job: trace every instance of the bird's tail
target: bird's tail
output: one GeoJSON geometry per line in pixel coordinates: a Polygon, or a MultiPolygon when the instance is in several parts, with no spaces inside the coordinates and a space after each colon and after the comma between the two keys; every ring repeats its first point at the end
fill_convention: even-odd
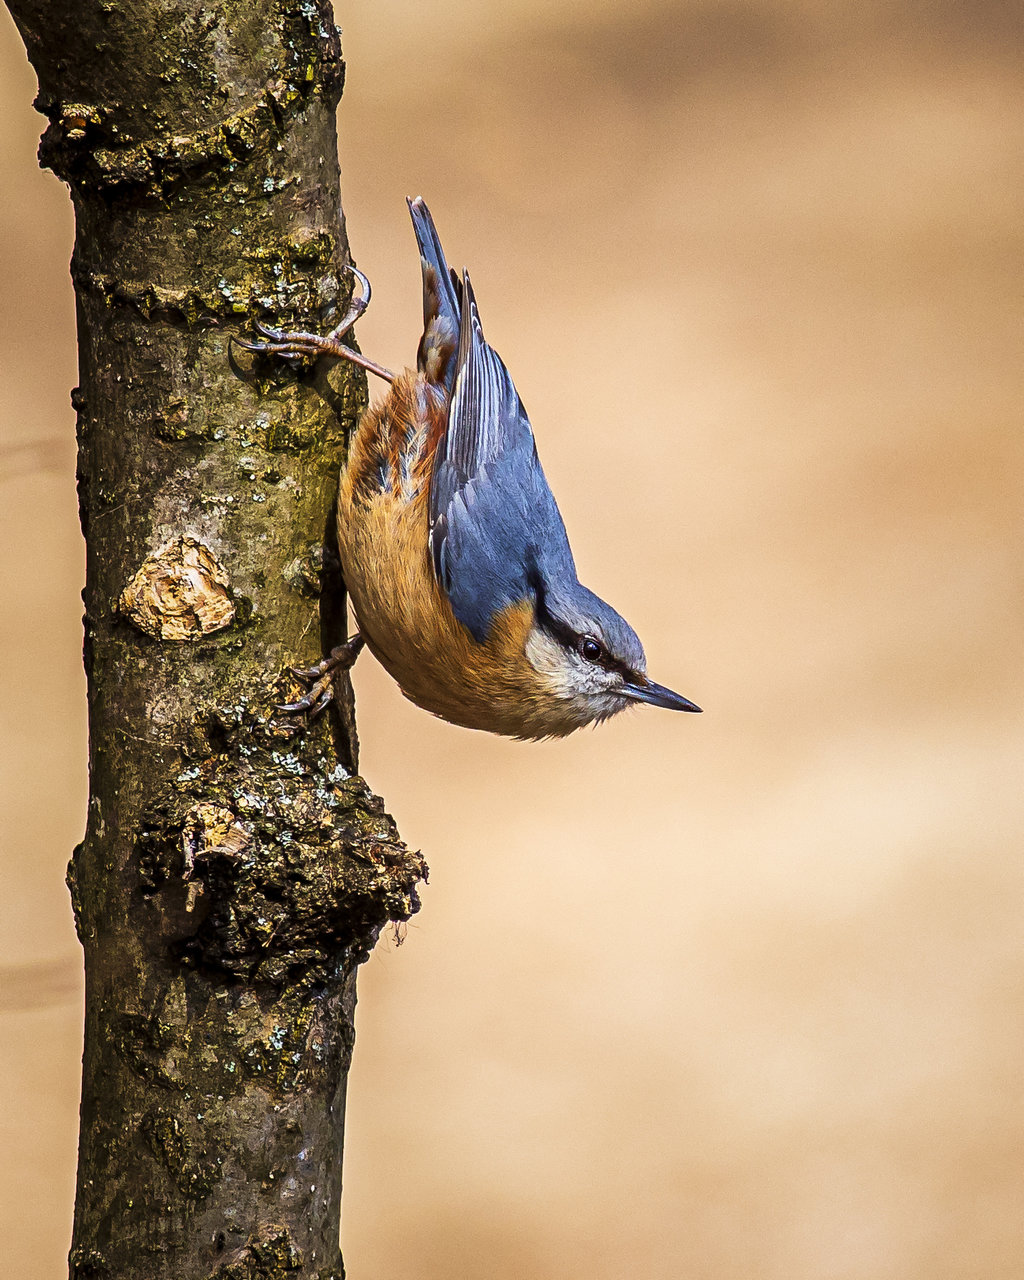
{"type": "Polygon", "coordinates": [[[448,265],[431,214],[421,197],[407,200],[420,253],[423,281],[424,329],[418,352],[418,367],[433,382],[444,385],[450,395],[455,375],[455,359],[458,348],[461,311],[461,282],[448,265]]]}

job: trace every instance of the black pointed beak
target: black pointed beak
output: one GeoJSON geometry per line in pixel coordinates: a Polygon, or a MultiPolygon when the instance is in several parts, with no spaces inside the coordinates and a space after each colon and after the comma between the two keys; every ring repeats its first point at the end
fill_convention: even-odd
{"type": "Polygon", "coordinates": [[[626,681],[622,691],[628,697],[640,702],[668,709],[689,712],[701,712],[702,708],[681,695],[642,676],[638,675],[626,681]]]}

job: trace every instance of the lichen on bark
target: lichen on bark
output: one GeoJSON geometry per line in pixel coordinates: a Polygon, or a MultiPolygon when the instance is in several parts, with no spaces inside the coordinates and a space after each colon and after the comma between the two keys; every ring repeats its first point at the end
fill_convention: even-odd
{"type": "Polygon", "coordinates": [[[236,359],[229,338],[256,317],[316,324],[344,305],[350,292],[334,116],[344,79],[339,37],[327,0],[177,0],[9,0],[40,81],[39,108],[49,119],[39,157],[70,184],[78,228],[72,267],[79,322],[79,502],[87,546],[85,646],[90,718],[90,801],[87,831],[68,868],[76,919],[86,956],[86,1020],[79,1171],[71,1276],[152,1279],[342,1276],[338,1231],[345,1079],[352,1048],[356,968],[385,924],[411,915],[425,870],[359,777],[351,688],[343,679],[332,715],[306,729],[274,711],[296,693],[287,665],[312,662],[345,637],[345,615],[329,515],[346,440],[367,399],[358,369],[269,369],[236,359]]]}

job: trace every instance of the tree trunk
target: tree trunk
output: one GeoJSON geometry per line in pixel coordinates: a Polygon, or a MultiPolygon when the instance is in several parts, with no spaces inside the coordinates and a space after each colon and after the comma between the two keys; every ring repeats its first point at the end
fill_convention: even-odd
{"type": "Polygon", "coordinates": [[[318,323],[349,297],[334,115],[344,79],[338,35],[326,0],[176,0],[9,0],[40,81],[39,109],[50,119],[39,156],[71,185],[78,227],[73,263],[80,347],[79,486],[87,553],[85,658],[89,684],[91,792],[87,833],[68,870],[87,973],[81,1140],[71,1276],[137,1280],[342,1276],[338,1237],[345,1084],[353,1040],[355,971],[384,924],[415,912],[423,863],[399,842],[393,823],[359,778],[351,689],[345,679],[332,714],[307,730],[273,711],[298,692],[286,665],[316,660],[344,637],[345,613],[329,522],[343,442],[365,403],[365,379],[353,366],[296,373],[231,350],[227,334],[261,315],[276,323],[318,323]]]}

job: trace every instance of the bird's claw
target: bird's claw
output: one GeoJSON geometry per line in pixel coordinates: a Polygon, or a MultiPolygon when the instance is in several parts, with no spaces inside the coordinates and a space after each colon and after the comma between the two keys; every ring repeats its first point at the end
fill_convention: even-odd
{"type": "Polygon", "coordinates": [[[263,324],[261,321],[255,321],[254,326],[261,335],[275,342],[282,342],[287,341],[295,335],[289,335],[286,331],[263,324]]]}
{"type": "Polygon", "coordinates": [[[303,697],[292,703],[278,704],[275,709],[281,713],[291,715],[306,715],[311,721],[317,718],[329,705],[333,698],[333,681],[329,674],[313,684],[303,697]]]}
{"type": "Polygon", "coordinates": [[[277,355],[286,359],[307,358],[314,359],[326,352],[333,353],[333,348],[329,341],[314,334],[303,332],[288,332],[255,322],[255,327],[268,341],[253,341],[235,337],[234,342],[244,350],[261,355],[277,355]]]}
{"type": "Polygon", "coordinates": [[[333,699],[333,670],[320,674],[316,669],[306,670],[289,668],[291,674],[302,683],[309,686],[306,693],[296,701],[276,706],[276,710],[281,713],[294,716],[307,716],[310,721],[314,720],[323,712],[333,699]]]}
{"type": "Polygon", "coordinates": [[[309,720],[314,720],[329,706],[334,697],[333,680],[336,672],[350,669],[364,644],[362,636],[357,633],[348,641],[332,650],[330,655],[311,668],[288,667],[290,674],[302,684],[308,686],[307,692],[295,702],[277,705],[276,710],[284,714],[308,716],[309,720]]]}
{"type": "Polygon", "coordinates": [[[315,682],[325,674],[323,667],[323,662],[313,667],[309,668],[289,667],[288,670],[297,680],[304,684],[309,685],[315,682]]]}

